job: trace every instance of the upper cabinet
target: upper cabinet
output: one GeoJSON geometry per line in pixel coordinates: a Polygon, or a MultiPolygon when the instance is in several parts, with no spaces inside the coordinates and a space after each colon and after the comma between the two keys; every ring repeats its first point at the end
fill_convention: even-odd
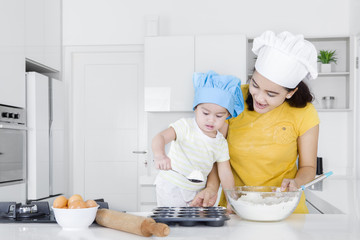
{"type": "MultiPolygon", "coordinates": [[[[351,111],[353,108],[354,90],[354,79],[353,75],[354,69],[354,41],[353,37],[322,37],[320,38],[307,38],[307,40],[313,43],[317,50],[318,55],[320,50],[335,51],[335,56],[337,59],[337,63],[331,63],[331,68],[330,72],[322,72],[321,63],[318,63],[318,71],[319,73],[317,79],[308,81],[306,82],[315,98],[313,103],[317,110],[323,112],[342,112],[351,111]]],[[[249,44],[248,51],[248,75],[251,75],[253,71],[256,58],[256,56],[251,52],[253,40],[249,38],[248,43],[249,44]]]]}
{"type": "Polygon", "coordinates": [[[194,72],[205,72],[212,70],[220,74],[234,75],[240,78],[243,84],[246,82],[246,50],[247,44],[245,35],[206,35],[202,36],[171,36],[149,37],[145,37],[145,111],[192,111],[192,107],[194,92],[192,80],[192,76],[194,72]]]}
{"type": "Polygon", "coordinates": [[[173,37],[145,37],[145,64],[144,68],[145,78],[145,111],[186,111],[191,110],[193,97],[192,79],[192,75],[195,69],[194,66],[195,59],[194,44],[194,36],[177,36],[173,37]]]}
{"type": "Polygon", "coordinates": [[[25,108],[25,60],[24,35],[25,23],[24,14],[25,0],[1,0],[0,15],[0,28],[1,32],[0,43],[0,64],[1,68],[0,75],[0,104],[2,104],[25,108]]]}
{"type": "Polygon", "coordinates": [[[34,62],[50,69],[60,71],[61,69],[61,0],[25,0],[25,34],[26,54],[26,58],[34,62]]]}
{"type": "Polygon", "coordinates": [[[195,36],[195,72],[205,72],[212,70],[220,74],[233,75],[240,78],[242,84],[245,84],[247,79],[246,67],[247,65],[246,50],[247,48],[245,35],[212,35],[208,36],[204,35],[195,36]]]}

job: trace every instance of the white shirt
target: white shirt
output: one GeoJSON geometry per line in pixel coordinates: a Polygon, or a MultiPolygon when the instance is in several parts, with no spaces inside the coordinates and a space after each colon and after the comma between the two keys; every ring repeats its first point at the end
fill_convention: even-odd
{"type": "Polygon", "coordinates": [[[201,183],[195,183],[191,182],[179,174],[172,171],[162,170],[159,172],[159,176],[184,189],[195,191],[201,190],[205,187],[208,174],[211,172],[214,162],[221,162],[228,161],[230,157],[229,156],[228,145],[226,140],[222,134],[219,131],[214,139],[204,134],[198,126],[194,118],[183,118],[169,125],[176,131],[176,140],[172,142],[168,155],[171,160],[171,165],[173,169],[187,176],[194,170],[200,170],[204,176],[205,181],[201,183]]]}

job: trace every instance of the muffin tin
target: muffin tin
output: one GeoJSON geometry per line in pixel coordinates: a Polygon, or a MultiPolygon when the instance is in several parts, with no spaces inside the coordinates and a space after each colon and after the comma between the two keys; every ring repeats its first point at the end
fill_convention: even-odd
{"type": "Polygon", "coordinates": [[[230,219],[226,214],[226,208],[222,207],[158,207],[154,209],[152,213],[149,217],[153,218],[156,222],[163,223],[170,225],[178,224],[181,226],[194,226],[200,224],[204,224],[208,226],[218,227],[223,226],[225,221],[230,219]]]}

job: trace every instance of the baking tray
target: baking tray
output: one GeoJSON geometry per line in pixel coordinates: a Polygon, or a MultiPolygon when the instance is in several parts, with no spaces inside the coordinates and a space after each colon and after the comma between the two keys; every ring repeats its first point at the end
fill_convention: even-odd
{"type": "Polygon", "coordinates": [[[218,227],[223,226],[226,220],[230,219],[228,215],[226,215],[226,208],[222,207],[158,207],[153,209],[152,213],[149,217],[153,218],[156,222],[163,223],[170,225],[174,225],[178,224],[181,226],[193,226],[201,224],[209,226],[218,227]]]}

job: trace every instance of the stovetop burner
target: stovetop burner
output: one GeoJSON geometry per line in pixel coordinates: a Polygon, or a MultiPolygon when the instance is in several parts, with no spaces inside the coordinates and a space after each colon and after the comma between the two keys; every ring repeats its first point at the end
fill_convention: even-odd
{"type": "MultiPolygon", "coordinates": [[[[12,202],[0,202],[0,223],[57,223],[53,212],[50,208],[48,201],[34,201],[29,204],[24,205],[20,203],[12,202]]],[[[107,202],[104,202],[104,199],[96,199],[96,201],[100,207],[98,208],[109,208],[107,202]]]]}
{"type": "Polygon", "coordinates": [[[20,204],[22,203],[10,202],[0,202],[0,223],[9,223],[13,222],[30,223],[56,223],[56,221],[53,213],[50,209],[48,201],[39,201],[37,202],[31,202],[31,204],[25,205],[20,204]],[[31,209],[28,211],[29,207],[31,209]]]}

